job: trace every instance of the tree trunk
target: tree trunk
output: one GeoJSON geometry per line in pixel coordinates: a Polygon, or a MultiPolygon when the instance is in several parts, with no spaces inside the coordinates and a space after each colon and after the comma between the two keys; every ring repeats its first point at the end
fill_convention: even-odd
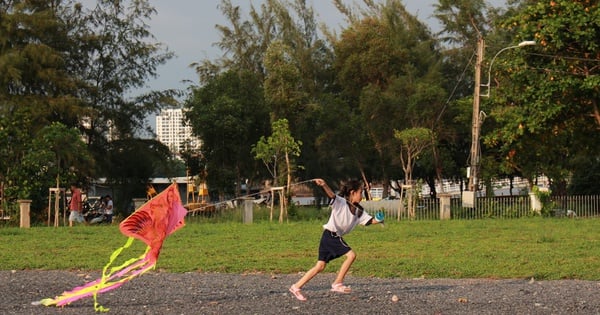
{"type": "Polygon", "coordinates": [[[366,177],[366,175],[362,166],[359,166],[360,171],[362,179],[365,185],[365,199],[368,200],[372,200],[372,197],[370,189],[371,187],[366,177]]]}

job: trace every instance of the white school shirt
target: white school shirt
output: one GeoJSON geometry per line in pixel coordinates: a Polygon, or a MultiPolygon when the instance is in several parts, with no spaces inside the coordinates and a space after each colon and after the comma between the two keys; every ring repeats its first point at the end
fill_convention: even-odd
{"type": "Polygon", "coordinates": [[[350,232],[359,224],[366,225],[372,218],[365,210],[359,218],[351,212],[349,206],[344,198],[336,195],[331,202],[332,211],[328,221],[323,227],[328,230],[334,232],[340,237],[350,232]]]}

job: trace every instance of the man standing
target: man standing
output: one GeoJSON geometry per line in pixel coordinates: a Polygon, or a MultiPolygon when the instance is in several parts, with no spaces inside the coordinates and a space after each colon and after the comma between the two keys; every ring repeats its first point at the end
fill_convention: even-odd
{"type": "Polygon", "coordinates": [[[84,223],[84,218],[82,212],[82,200],[81,191],[76,184],[71,184],[70,190],[72,196],[69,205],[70,214],[69,217],[69,227],[73,227],[73,221],[76,221],[80,223],[84,223]]]}

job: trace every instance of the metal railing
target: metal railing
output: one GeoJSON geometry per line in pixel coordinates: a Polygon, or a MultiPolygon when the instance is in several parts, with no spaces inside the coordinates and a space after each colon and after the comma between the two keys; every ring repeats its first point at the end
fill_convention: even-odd
{"type": "Polygon", "coordinates": [[[579,196],[554,196],[551,198],[552,202],[552,208],[551,210],[553,215],[559,217],[600,217],[600,196],[596,195],[581,195],[579,196]]]}
{"type": "MultiPolygon", "coordinates": [[[[541,210],[533,211],[531,199],[529,195],[513,196],[477,197],[475,208],[463,208],[461,198],[450,198],[450,219],[455,220],[494,219],[509,219],[540,215],[548,217],[567,218],[600,218],[600,195],[552,196],[549,202],[541,210]]],[[[440,198],[419,198],[414,212],[414,216],[409,214],[406,206],[401,211],[399,199],[391,200],[365,201],[360,203],[369,213],[373,214],[378,211],[383,211],[386,215],[386,221],[399,220],[440,220],[440,198]]],[[[219,218],[223,220],[235,220],[239,211],[230,211],[237,208],[225,207],[218,204],[212,204],[210,209],[203,211],[193,210],[188,213],[188,219],[219,218]]],[[[11,226],[18,225],[19,219],[19,204],[5,202],[0,213],[0,226],[11,226]]],[[[269,212],[265,212],[265,218],[269,217],[269,212]]],[[[279,210],[275,208],[276,216],[279,210]]],[[[255,215],[258,220],[262,217],[255,215]]]]}
{"type": "MultiPolygon", "coordinates": [[[[561,217],[576,217],[587,218],[600,217],[600,195],[572,196],[555,196],[551,198],[551,203],[541,210],[536,211],[532,208],[530,195],[513,196],[477,197],[475,208],[463,208],[461,198],[450,198],[450,208],[451,219],[461,220],[470,219],[500,218],[505,219],[517,218],[538,215],[561,217]]],[[[440,220],[440,202],[439,198],[420,198],[413,216],[409,215],[406,205],[401,211],[400,200],[367,201],[360,203],[371,213],[382,211],[386,214],[387,220],[393,219],[404,220],[440,220]]]]}

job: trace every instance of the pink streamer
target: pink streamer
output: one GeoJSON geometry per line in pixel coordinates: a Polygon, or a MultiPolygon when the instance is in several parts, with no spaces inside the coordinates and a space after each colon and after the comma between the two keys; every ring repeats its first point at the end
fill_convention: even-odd
{"type": "Polygon", "coordinates": [[[187,211],[181,204],[180,196],[175,182],[164,191],[143,205],[121,223],[120,232],[129,237],[125,245],[114,251],[108,263],[103,269],[102,277],[86,284],[65,292],[60,296],[53,299],[48,298],[32,303],[48,306],[55,305],[61,307],[83,298],[93,296],[95,311],[109,311],[97,303],[97,293],[103,293],[118,288],[123,284],[155,267],[164,239],[178,229],[185,225],[184,220],[187,211]],[[148,245],[145,254],[139,258],[130,260],[117,267],[109,268],[122,251],[130,246],[134,238],[141,240],[148,245]]]}

